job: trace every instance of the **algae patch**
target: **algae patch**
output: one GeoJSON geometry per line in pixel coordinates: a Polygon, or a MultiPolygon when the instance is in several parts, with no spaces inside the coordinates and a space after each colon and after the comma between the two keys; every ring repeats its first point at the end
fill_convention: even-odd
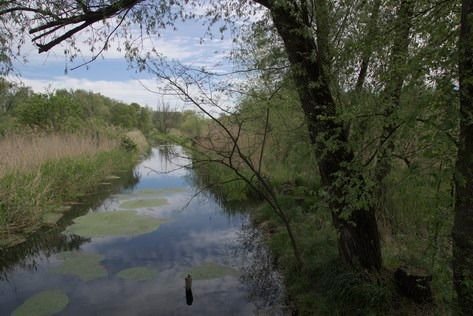
{"type": "Polygon", "coordinates": [[[149,208],[162,206],[168,204],[167,200],[163,198],[160,198],[156,199],[136,199],[130,200],[123,202],[120,206],[120,208],[127,209],[128,209],[149,208]]]}
{"type": "Polygon", "coordinates": [[[136,211],[114,211],[112,212],[93,212],[89,213],[84,216],[76,218],[73,224],[66,229],[66,231],[75,234],[85,237],[96,237],[119,236],[131,236],[143,234],[156,230],[163,221],[149,216],[136,214],[136,211]]]}
{"type": "Polygon", "coordinates": [[[36,294],[28,299],[13,312],[11,316],[28,316],[32,315],[39,316],[47,316],[55,314],[61,311],[66,307],[69,302],[69,299],[66,294],[61,291],[57,290],[48,290],[36,294]]]}
{"type": "Polygon", "coordinates": [[[120,271],[117,275],[118,277],[125,280],[142,281],[150,280],[155,278],[157,276],[157,272],[147,267],[135,267],[127,269],[120,271]]]}
{"type": "Polygon", "coordinates": [[[240,272],[230,267],[221,265],[211,262],[206,262],[201,265],[190,268],[192,269],[188,272],[194,280],[205,280],[225,277],[226,276],[238,276],[240,272]]]}
{"type": "Polygon", "coordinates": [[[88,281],[99,278],[107,276],[107,272],[105,268],[99,262],[104,259],[102,255],[90,253],[70,252],[65,252],[58,255],[60,259],[64,260],[61,266],[60,266],[51,270],[54,272],[62,274],[69,274],[74,275],[78,277],[84,281],[88,281]]]}
{"type": "Polygon", "coordinates": [[[144,196],[158,196],[167,195],[185,192],[185,188],[165,188],[163,189],[142,189],[135,192],[137,195],[144,196]]]}

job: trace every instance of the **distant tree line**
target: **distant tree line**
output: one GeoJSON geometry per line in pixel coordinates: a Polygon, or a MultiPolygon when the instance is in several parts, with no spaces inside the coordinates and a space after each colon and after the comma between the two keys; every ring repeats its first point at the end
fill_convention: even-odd
{"type": "Polygon", "coordinates": [[[32,130],[39,130],[47,132],[75,132],[83,129],[116,127],[128,130],[133,129],[140,129],[145,135],[150,136],[154,133],[166,134],[173,130],[178,130],[182,128],[182,133],[189,135],[198,133],[200,121],[196,114],[192,111],[181,112],[173,109],[167,104],[162,104],[155,110],[136,103],[127,104],[90,91],[80,90],[70,90],[60,89],[50,93],[34,93],[31,88],[12,83],[0,78],[0,135],[21,130],[27,127],[32,130]]]}

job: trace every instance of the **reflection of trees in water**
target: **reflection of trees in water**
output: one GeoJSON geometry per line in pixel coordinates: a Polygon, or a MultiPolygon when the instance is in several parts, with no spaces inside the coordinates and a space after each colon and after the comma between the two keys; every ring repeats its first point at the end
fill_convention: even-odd
{"type": "MultiPolygon", "coordinates": [[[[282,278],[276,270],[272,256],[263,241],[261,234],[258,229],[249,224],[245,224],[238,232],[238,241],[235,250],[236,257],[242,258],[243,262],[242,274],[240,278],[243,283],[247,286],[251,301],[255,304],[258,310],[256,315],[291,315],[293,310],[286,304],[286,300],[282,278]]],[[[208,169],[213,167],[208,164],[204,164],[193,161],[193,172],[190,172],[188,178],[192,186],[196,188],[196,192],[205,197],[216,201],[226,214],[231,215],[244,213],[251,209],[257,201],[243,201],[232,202],[227,199],[226,194],[222,184],[214,183],[209,175],[208,169]]]]}
{"type": "Polygon", "coordinates": [[[255,203],[249,200],[245,201],[232,201],[227,198],[227,193],[224,189],[225,184],[212,182],[211,178],[207,169],[212,167],[211,164],[205,164],[193,162],[192,172],[189,173],[188,178],[190,185],[196,189],[196,194],[215,201],[223,210],[226,214],[230,215],[243,213],[255,203]]]}
{"type": "Polygon", "coordinates": [[[132,170],[119,174],[120,179],[112,180],[110,185],[103,186],[91,194],[86,196],[79,201],[81,203],[74,206],[64,214],[63,218],[53,227],[43,229],[33,234],[24,242],[16,246],[4,249],[0,249],[0,280],[4,279],[8,280],[8,272],[12,269],[18,266],[30,270],[36,270],[40,255],[48,257],[56,253],[67,251],[76,250],[80,248],[82,244],[89,242],[91,238],[85,238],[75,235],[66,235],[62,234],[63,230],[72,222],[74,218],[84,215],[90,209],[94,209],[101,205],[105,199],[115,192],[125,189],[131,189],[138,183],[139,178],[132,170]]]}
{"type": "Polygon", "coordinates": [[[274,264],[274,260],[262,239],[261,233],[255,228],[251,224],[243,225],[238,237],[238,248],[239,256],[244,259],[243,272],[240,278],[248,288],[250,294],[250,298],[256,306],[259,312],[265,315],[291,315],[291,309],[286,303],[284,288],[281,275],[278,273],[274,264]]]}
{"type": "Polygon", "coordinates": [[[176,146],[172,145],[162,145],[157,147],[158,153],[159,151],[159,156],[160,164],[164,170],[169,170],[168,166],[169,164],[173,164],[173,161],[177,156],[178,158],[178,154],[176,146]]]}
{"type": "Polygon", "coordinates": [[[63,229],[55,228],[47,232],[41,232],[34,235],[37,235],[22,244],[0,251],[0,280],[4,279],[7,280],[9,270],[16,266],[29,270],[36,270],[38,261],[38,255],[41,254],[47,257],[60,252],[75,250],[79,249],[81,245],[91,240],[89,238],[85,238],[75,235],[65,235],[61,234],[63,229]]]}

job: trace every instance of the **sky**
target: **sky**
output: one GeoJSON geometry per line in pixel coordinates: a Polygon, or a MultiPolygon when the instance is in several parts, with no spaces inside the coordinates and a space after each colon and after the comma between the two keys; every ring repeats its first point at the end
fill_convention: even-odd
{"type": "MultiPolygon", "coordinates": [[[[89,58],[80,59],[67,63],[64,54],[64,46],[56,47],[47,53],[38,54],[36,49],[31,43],[27,43],[22,50],[28,61],[24,63],[17,60],[14,64],[15,69],[21,76],[14,81],[20,80],[24,85],[30,87],[36,92],[52,92],[57,89],[81,89],[98,93],[111,98],[128,103],[134,102],[155,109],[160,104],[165,102],[175,109],[188,109],[193,107],[188,104],[184,104],[179,98],[171,96],[164,96],[148,91],[156,88],[156,79],[145,73],[138,73],[129,67],[122,53],[113,48],[105,52],[101,56],[91,63],[75,70],[65,70],[81,64],[89,58]]],[[[176,25],[178,30],[166,30],[159,38],[155,37],[144,43],[145,49],[149,49],[153,46],[166,57],[177,60],[185,64],[200,68],[216,69],[220,67],[228,68],[229,64],[225,57],[229,55],[232,48],[232,40],[228,34],[223,39],[219,38],[211,39],[207,37],[203,42],[207,28],[196,22],[184,22],[176,25]]],[[[88,51],[87,45],[77,41],[82,51],[88,51]]]]}

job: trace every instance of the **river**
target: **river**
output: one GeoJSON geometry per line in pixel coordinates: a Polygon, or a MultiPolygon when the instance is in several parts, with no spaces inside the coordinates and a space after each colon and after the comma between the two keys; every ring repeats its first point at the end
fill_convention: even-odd
{"type": "MultiPolygon", "coordinates": [[[[134,180],[106,192],[107,198],[100,197],[100,203],[84,204],[74,209],[56,230],[39,233],[26,244],[2,254],[0,285],[0,315],[34,315],[44,308],[46,314],[65,315],[285,315],[284,296],[278,275],[271,267],[271,259],[259,241],[258,234],[248,223],[247,215],[239,212],[230,212],[209,193],[198,186],[193,170],[182,167],[190,163],[181,148],[176,146],[164,146],[153,149],[150,156],[136,167],[134,180]],[[125,214],[123,218],[106,218],[107,229],[100,231],[99,221],[104,219],[101,215],[125,214]],[[192,278],[192,298],[185,288],[185,277],[190,274],[192,278]],[[94,224],[77,224],[85,217],[92,218],[94,224]]],[[[104,187],[111,187],[119,179],[110,179],[110,183],[104,183],[104,187]]]]}

